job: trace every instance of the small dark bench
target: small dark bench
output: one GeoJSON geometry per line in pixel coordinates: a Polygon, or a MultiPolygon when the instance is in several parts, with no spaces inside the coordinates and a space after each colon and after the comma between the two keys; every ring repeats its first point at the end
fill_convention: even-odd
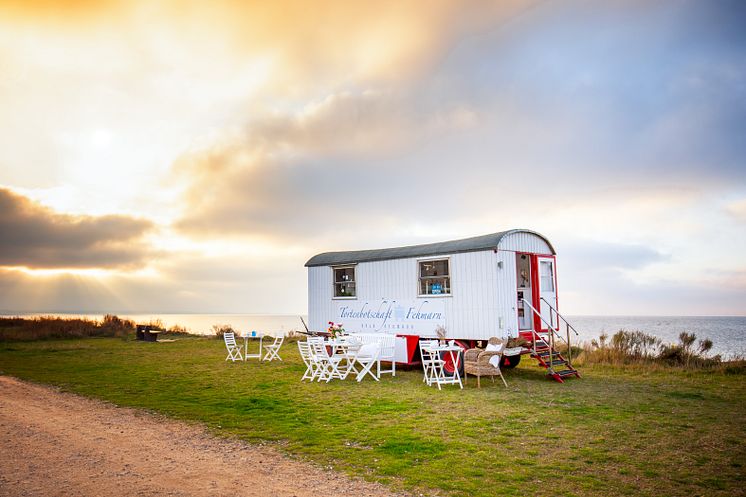
{"type": "Polygon", "coordinates": [[[136,339],[149,342],[157,342],[158,334],[163,331],[158,329],[158,328],[146,325],[137,325],[136,330],[136,339]]]}

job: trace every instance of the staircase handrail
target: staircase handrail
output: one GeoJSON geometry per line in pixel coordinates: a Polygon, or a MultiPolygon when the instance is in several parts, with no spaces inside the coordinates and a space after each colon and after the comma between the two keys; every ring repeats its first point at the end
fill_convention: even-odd
{"type": "Polygon", "coordinates": [[[560,314],[556,308],[544,297],[540,297],[540,300],[544,302],[550,309],[550,321],[552,316],[552,310],[557,316],[557,325],[556,334],[562,338],[565,342],[568,348],[567,353],[567,359],[568,365],[572,366],[572,349],[570,345],[570,329],[572,329],[576,336],[580,336],[576,329],[572,326],[566,318],[560,314]],[[566,340],[559,334],[561,325],[560,319],[565,322],[566,328],[566,334],[567,338],[566,340]]]}
{"type": "Polygon", "coordinates": [[[523,298],[519,299],[532,310],[534,314],[538,316],[545,324],[547,324],[548,328],[554,331],[553,325],[552,325],[548,322],[544,318],[527,300],[523,298]]]}
{"type": "MultiPolygon", "coordinates": [[[[522,298],[520,300],[537,316],[546,324],[549,330],[551,330],[547,344],[549,351],[549,357],[548,355],[549,363],[549,371],[553,370],[552,364],[554,353],[554,335],[558,333],[553,329],[553,326],[549,323],[544,318],[529,302],[522,298]]],[[[536,339],[534,336],[533,344],[533,348],[534,356],[538,356],[536,348],[536,339]]],[[[535,330],[532,330],[533,335],[539,336],[535,330]]]]}
{"type": "Polygon", "coordinates": [[[569,344],[559,333],[559,327],[555,329],[553,324],[547,321],[540,313],[537,309],[532,306],[529,302],[522,298],[521,301],[523,301],[533,312],[538,317],[547,325],[548,329],[552,331],[554,336],[555,335],[564,341],[569,344]]]}
{"type": "MultiPolygon", "coordinates": [[[[559,313],[557,309],[552,306],[544,297],[541,297],[541,300],[545,302],[553,312],[557,315],[559,319],[562,319],[569,328],[572,329],[576,336],[579,336],[579,333],[577,331],[562,314],[559,313]]],[[[558,324],[558,329],[559,327],[559,322],[558,324]]]]}
{"type": "MultiPolygon", "coordinates": [[[[552,367],[554,344],[554,336],[556,336],[566,343],[568,351],[567,363],[571,366],[571,357],[572,351],[570,343],[570,336],[568,331],[566,340],[559,332],[559,320],[557,329],[542,316],[540,312],[533,307],[526,299],[522,298],[520,300],[531,309],[533,313],[541,319],[547,326],[550,331],[548,347],[549,345],[549,351],[550,371],[552,367]]],[[[534,355],[536,355],[536,340],[534,340],[533,348],[534,350],[534,355]]],[[[565,319],[565,323],[570,327],[569,323],[565,319]]],[[[532,330],[534,334],[538,335],[538,332],[532,330]]],[[[554,309],[550,304],[549,306],[553,311],[554,309]]],[[[546,301],[542,296],[542,300],[546,301]]],[[[573,330],[577,335],[577,331],[573,330]]]]}

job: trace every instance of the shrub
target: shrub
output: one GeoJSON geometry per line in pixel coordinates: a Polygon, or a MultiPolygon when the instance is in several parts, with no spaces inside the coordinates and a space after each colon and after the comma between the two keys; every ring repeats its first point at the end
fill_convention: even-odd
{"type": "Polygon", "coordinates": [[[707,353],[712,349],[713,343],[710,339],[699,340],[698,345],[695,333],[682,332],[679,336],[679,343],[673,344],[663,344],[660,339],[641,331],[632,331],[620,330],[609,339],[607,334],[602,334],[598,340],[592,340],[590,344],[584,344],[583,349],[575,362],[582,364],[602,363],[609,364],[659,364],[690,368],[710,368],[724,363],[719,355],[708,357],[707,353]]]}
{"type": "Polygon", "coordinates": [[[25,341],[49,339],[59,339],[93,337],[123,337],[135,330],[135,324],[129,320],[124,320],[114,315],[107,315],[100,321],[81,318],[66,318],[47,316],[43,317],[27,318],[16,317],[10,318],[0,318],[0,341],[25,341]]]}
{"type": "Polygon", "coordinates": [[[173,326],[166,330],[166,334],[171,335],[188,336],[192,336],[193,334],[188,331],[186,327],[178,325],[173,325],[173,326]]]}
{"type": "Polygon", "coordinates": [[[669,365],[689,367],[711,367],[719,364],[723,361],[719,355],[711,357],[706,356],[707,352],[712,348],[713,344],[710,339],[699,340],[698,352],[694,350],[694,345],[696,341],[696,334],[684,332],[679,335],[679,344],[668,344],[663,346],[658,357],[661,361],[669,365]]]}
{"type": "Polygon", "coordinates": [[[235,333],[235,330],[229,325],[213,325],[212,330],[215,335],[216,339],[222,339],[225,333],[227,332],[231,332],[235,333]]]}
{"type": "Polygon", "coordinates": [[[648,362],[654,359],[662,342],[658,338],[640,331],[620,330],[609,339],[607,334],[602,334],[598,340],[593,339],[589,345],[585,344],[578,356],[578,363],[598,363],[621,364],[648,362]]]}

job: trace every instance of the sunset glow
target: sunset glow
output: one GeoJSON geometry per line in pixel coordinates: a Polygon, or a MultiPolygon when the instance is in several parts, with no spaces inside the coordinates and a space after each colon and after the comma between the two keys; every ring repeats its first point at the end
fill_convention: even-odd
{"type": "Polygon", "coordinates": [[[49,2],[0,2],[0,289],[0,311],[305,313],[307,288],[304,261],[321,251],[377,248],[461,238],[519,227],[541,232],[556,243],[563,307],[571,314],[746,314],[746,39],[742,24],[746,13],[738,2],[515,2],[151,2],[147,1],[73,2],[64,8],[49,2]]]}

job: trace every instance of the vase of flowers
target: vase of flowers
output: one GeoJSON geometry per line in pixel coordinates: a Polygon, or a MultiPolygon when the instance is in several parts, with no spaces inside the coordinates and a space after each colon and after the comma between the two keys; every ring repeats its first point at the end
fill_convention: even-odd
{"type": "Polygon", "coordinates": [[[333,322],[328,322],[329,326],[327,330],[331,337],[332,338],[336,338],[340,335],[344,333],[344,329],[342,323],[336,324],[333,322]]]}

